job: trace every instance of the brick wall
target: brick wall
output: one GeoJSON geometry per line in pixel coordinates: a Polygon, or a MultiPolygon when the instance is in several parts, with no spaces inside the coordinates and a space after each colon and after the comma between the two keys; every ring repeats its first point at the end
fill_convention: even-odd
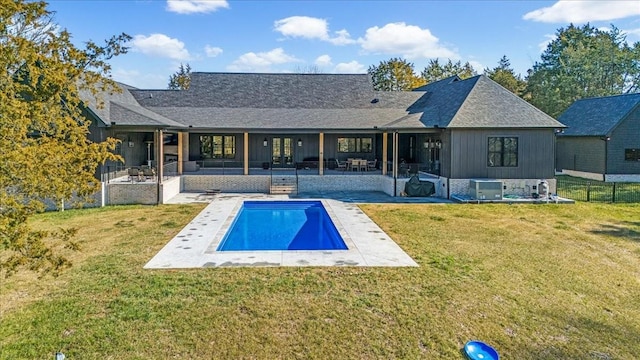
{"type": "Polygon", "coordinates": [[[149,205],[158,203],[158,198],[157,194],[158,188],[157,183],[145,182],[121,183],[113,182],[106,185],[107,189],[107,199],[106,203],[110,205],[137,204],[142,204],[149,205]]]}
{"type": "MultiPolygon", "coordinates": [[[[533,191],[533,186],[538,186],[541,180],[542,179],[495,179],[503,182],[503,195],[511,195],[530,196],[533,191]]],[[[451,179],[449,184],[451,195],[470,195],[469,186],[470,179],[451,179]]],[[[549,192],[555,194],[557,191],[556,179],[545,179],[549,186],[549,192]]]]}
{"type": "Polygon", "coordinates": [[[203,191],[210,189],[218,189],[224,192],[251,193],[269,193],[270,175],[253,175],[249,176],[241,175],[226,175],[222,176],[202,175],[183,175],[182,178],[183,183],[182,190],[187,192],[194,191],[203,191]]]}

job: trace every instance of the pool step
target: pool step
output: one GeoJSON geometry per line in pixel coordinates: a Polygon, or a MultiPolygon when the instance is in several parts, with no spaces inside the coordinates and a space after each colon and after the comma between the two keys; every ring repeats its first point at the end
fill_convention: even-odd
{"type": "Polygon", "coordinates": [[[295,176],[273,176],[271,180],[270,193],[273,194],[292,194],[297,193],[297,187],[296,180],[295,176]]]}

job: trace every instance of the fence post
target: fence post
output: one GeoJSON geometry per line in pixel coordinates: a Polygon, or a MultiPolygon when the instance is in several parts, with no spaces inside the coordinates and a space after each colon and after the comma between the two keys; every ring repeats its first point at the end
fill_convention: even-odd
{"type": "Polygon", "coordinates": [[[587,196],[586,201],[589,202],[590,202],[590,182],[587,182],[587,196]]]}
{"type": "Polygon", "coordinates": [[[612,195],[612,203],[615,203],[616,201],[616,182],[613,182],[612,195]]]}

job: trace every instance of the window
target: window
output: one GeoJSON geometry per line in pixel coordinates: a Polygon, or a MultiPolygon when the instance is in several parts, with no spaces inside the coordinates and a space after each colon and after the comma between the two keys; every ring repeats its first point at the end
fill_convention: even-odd
{"type": "Polygon", "coordinates": [[[368,153],[372,152],[372,138],[344,138],[340,137],[342,138],[338,138],[338,153],[368,153]]]}
{"type": "Polygon", "coordinates": [[[625,161],[640,161],[640,149],[625,149],[625,161]]]}
{"type": "Polygon", "coordinates": [[[488,161],[487,165],[490,167],[518,167],[518,137],[488,137],[488,161]]]}
{"type": "Polygon", "coordinates": [[[176,133],[166,133],[164,134],[163,135],[163,144],[166,145],[178,145],[178,134],[176,133]]]}
{"type": "Polygon", "coordinates": [[[235,158],[235,149],[236,147],[234,135],[208,135],[204,136],[200,136],[200,146],[201,156],[205,159],[231,159],[235,158]]]}

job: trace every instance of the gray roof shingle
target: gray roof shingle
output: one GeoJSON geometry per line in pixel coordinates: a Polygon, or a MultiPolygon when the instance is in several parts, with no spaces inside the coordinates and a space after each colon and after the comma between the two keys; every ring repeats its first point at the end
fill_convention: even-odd
{"type": "Polygon", "coordinates": [[[188,90],[144,90],[121,86],[123,93],[109,95],[110,106],[96,112],[105,122],[114,121],[119,125],[190,127],[202,129],[297,129],[301,130],[400,129],[511,127],[564,127],[561,124],[483,75],[464,80],[453,77],[429,84],[413,91],[375,91],[367,74],[268,74],[246,73],[197,73],[192,73],[191,86],[188,90]]]}
{"type": "Polygon", "coordinates": [[[557,119],[569,127],[564,130],[563,136],[605,136],[609,134],[617,124],[621,121],[635,108],[640,105],[640,93],[638,94],[630,94],[593,98],[582,99],[575,102],[563,113],[557,119]]]}
{"type": "Polygon", "coordinates": [[[172,120],[164,117],[141,106],[131,93],[136,88],[120,83],[116,83],[119,89],[119,92],[112,91],[99,93],[98,97],[105,105],[99,108],[96,98],[87,90],[80,91],[81,98],[87,107],[106,125],[114,124],[128,126],[149,126],[172,127],[183,127],[183,125],[172,120]]]}

